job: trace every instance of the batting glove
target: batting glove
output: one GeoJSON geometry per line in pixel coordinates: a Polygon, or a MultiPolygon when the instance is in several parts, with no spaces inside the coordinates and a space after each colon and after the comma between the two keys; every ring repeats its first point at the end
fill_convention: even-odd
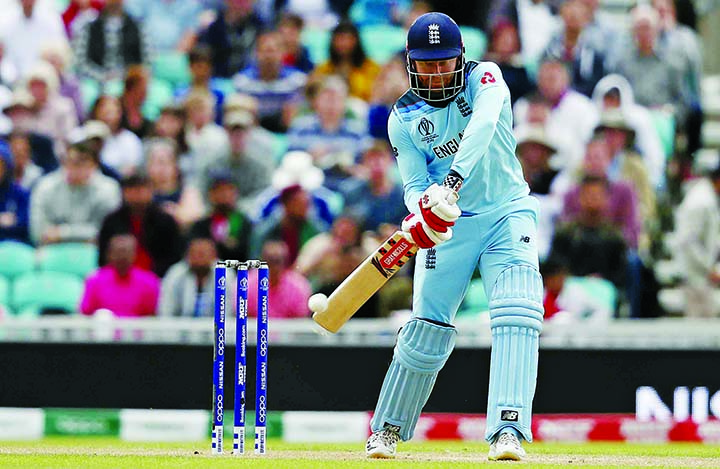
{"type": "Polygon", "coordinates": [[[405,232],[410,234],[414,243],[419,247],[424,249],[431,248],[448,240],[452,237],[453,233],[452,228],[446,227],[444,232],[437,232],[428,226],[421,216],[411,213],[402,221],[401,229],[405,232]]]}
{"type": "Polygon", "coordinates": [[[457,192],[445,186],[440,186],[434,183],[426,189],[420,199],[419,204],[422,217],[425,222],[430,228],[439,233],[444,233],[452,226],[462,213],[456,203],[458,199],[457,192]]]}

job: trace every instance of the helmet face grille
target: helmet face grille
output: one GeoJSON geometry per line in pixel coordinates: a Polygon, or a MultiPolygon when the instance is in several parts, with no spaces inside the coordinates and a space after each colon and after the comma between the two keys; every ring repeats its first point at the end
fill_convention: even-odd
{"type": "Polygon", "coordinates": [[[437,103],[447,101],[453,98],[462,91],[464,84],[464,59],[462,55],[458,57],[458,63],[455,71],[440,73],[420,73],[416,71],[413,60],[409,59],[407,68],[410,86],[413,93],[425,101],[437,103]],[[430,87],[434,77],[440,77],[441,84],[437,87],[430,87]],[[446,77],[452,77],[449,81],[446,77]]]}

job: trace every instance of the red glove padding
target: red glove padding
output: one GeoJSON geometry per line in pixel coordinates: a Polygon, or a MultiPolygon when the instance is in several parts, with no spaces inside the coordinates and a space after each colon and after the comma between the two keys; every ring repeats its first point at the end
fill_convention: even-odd
{"type": "Polygon", "coordinates": [[[451,228],[447,227],[445,232],[438,232],[429,227],[420,216],[411,213],[402,221],[401,229],[405,232],[409,233],[414,243],[419,247],[424,249],[431,248],[448,240],[452,237],[453,233],[451,228]]]}
{"type": "Polygon", "coordinates": [[[449,188],[434,183],[426,189],[419,201],[419,205],[422,217],[428,226],[430,228],[439,233],[444,233],[452,226],[462,213],[456,203],[458,197],[456,192],[449,188]]]}

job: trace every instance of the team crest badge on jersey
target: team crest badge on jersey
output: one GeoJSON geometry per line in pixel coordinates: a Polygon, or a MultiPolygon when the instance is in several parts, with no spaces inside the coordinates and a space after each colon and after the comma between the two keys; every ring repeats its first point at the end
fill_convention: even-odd
{"type": "Polygon", "coordinates": [[[455,102],[457,107],[459,111],[463,117],[468,117],[472,112],[472,110],[469,105],[465,99],[462,95],[459,95],[455,102]]]}
{"type": "Polygon", "coordinates": [[[436,249],[432,248],[429,248],[426,253],[425,264],[425,269],[428,270],[433,270],[436,268],[437,260],[437,253],[436,249]]]}

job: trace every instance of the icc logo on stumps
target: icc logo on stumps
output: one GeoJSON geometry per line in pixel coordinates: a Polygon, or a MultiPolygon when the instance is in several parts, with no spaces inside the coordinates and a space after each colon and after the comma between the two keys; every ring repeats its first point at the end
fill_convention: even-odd
{"type": "Polygon", "coordinates": [[[269,282],[267,278],[263,278],[261,281],[261,285],[260,286],[262,290],[268,290],[269,286],[269,282]]]}
{"type": "Polygon", "coordinates": [[[246,291],[248,290],[248,279],[246,278],[242,278],[240,282],[240,286],[241,290],[246,291]]]}
{"type": "Polygon", "coordinates": [[[225,290],[225,286],[226,282],[225,277],[221,277],[219,278],[218,279],[218,288],[222,289],[220,290],[225,290]]]}

